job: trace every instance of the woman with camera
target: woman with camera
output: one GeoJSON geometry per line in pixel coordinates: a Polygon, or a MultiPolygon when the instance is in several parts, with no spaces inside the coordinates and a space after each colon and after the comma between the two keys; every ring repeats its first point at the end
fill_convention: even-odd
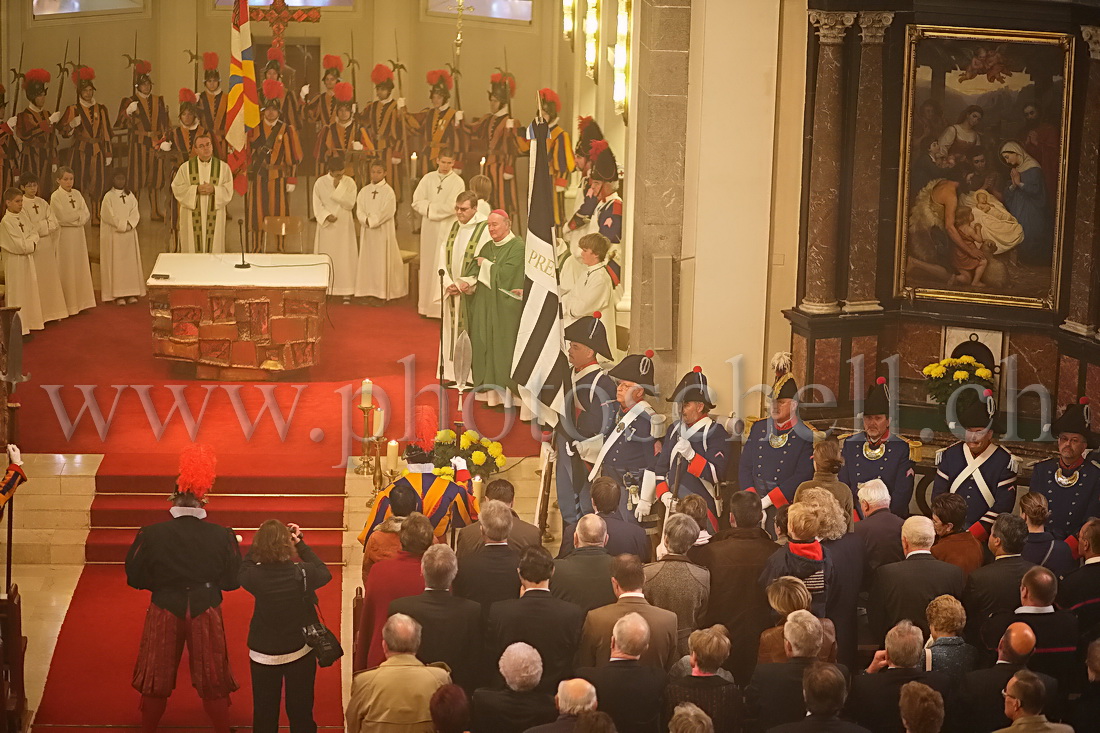
{"type": "Polygon", "coordinates": [[[250,552],[240,571],[241,586],[256,597],[248,638],[253,698],[253,729],[256,733],[277,732],[283,684],[285,680],[286,711],[292,733],[314,733],[317,729],[313,716],[314,688],[317,665],[317,656],[306,640],[304,628],[318,623],[315,591],[329,582],[333,575],[303,540],[299,527],[294,524],[285,525],[276,520],[266,520],[254,536],[250,552]]]}

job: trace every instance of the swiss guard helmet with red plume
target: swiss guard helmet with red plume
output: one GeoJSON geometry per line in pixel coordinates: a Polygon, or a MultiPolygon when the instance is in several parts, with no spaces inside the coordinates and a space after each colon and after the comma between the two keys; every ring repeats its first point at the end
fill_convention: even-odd
{"type": "Polygon", "coordinates": [[[203,52],[204,80],[215,79],[220,81],[219,58],[218,54],[214,52],[203,52]]]}
{"type": "Polygon", "coordinates": [[[388,65],[380,63],[375,65],[371,72],[371,81],[377,87],[385,87],[392,90],[394,86],[394,72],[388,65]]]}
{"type": "Polygon", "coordinates": [[[190,494],[203,502],[212,488],[216,477],[216,456],[212,447],[205,444],[193,444],[184,449],[180,454],[179,465],[179,470],[174,497],[183,494],[190,494]]]}

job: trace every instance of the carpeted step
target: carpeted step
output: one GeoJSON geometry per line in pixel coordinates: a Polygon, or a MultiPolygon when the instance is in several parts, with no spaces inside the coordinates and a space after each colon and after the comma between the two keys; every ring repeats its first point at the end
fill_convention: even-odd
{"type": "MultiPolygon", "coordinates": [[[[86,563],[123,563],[136,534],[136,529],[115,529],[93,528],[89,532],[85,553],[86,563]]],[[[343,529],[325,529],[304,532],[307,543],[325,563],[342,564],[343,529]]],[[[246,553],[255,534],[255,530],[236,530],[242,537],[241,547],[242,553],[246,553]]]]}
{"type": "MultiPolygon", "coordinates": [[[[342,469],[320,470],[315,466],[304,464],[291,454],[219,454],[217,461],[217,477],[214,488],[214,494],[343,494],[345,473],[342,469]]],[[[178,466],[178,454],[110,453],[105,456],[96,476],[96,493],[149,494],[169,494],[173,489],[178,466]]]]}
{"type": "MultiPolygon", "coordinates": [[[[284,496],[272,497],[250,496],[223,496],[213,495],[207,509],[210,520],[221,525],[235,527],[256,528],[267,519],[296,523],[303,528],[343,528],[344,496],[284,496]]],[[[168,504],[164,496],[98,494],[91,504],[91,526],[95,528],[138,527],[168,518],[168,504]]]]}

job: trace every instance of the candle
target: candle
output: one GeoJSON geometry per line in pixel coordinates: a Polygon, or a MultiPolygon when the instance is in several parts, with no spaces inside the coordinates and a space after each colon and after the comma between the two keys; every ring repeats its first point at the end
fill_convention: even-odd
{"type": "Polygon", "coordinates": [[[383,437],[383,433],[385,424],[385,412],[383,408],[377,408],[375,411],[373,437],[379,438],[383,437]]]}
{"type": "Polygon", "coordinates": [[[486,157],[482,157],[480,163],[481,173],[484,174],[484,169],[486,161],[486,157]]]}
{"type": "Polygon", "coordinates": [[[390,440],[387,445],[386,464],[386,470],[390,472],[396,473],[398,469],[398,453],[399,445],[396,440],[390,440]]]}
{"type": "Polygon", "coordinates": [[[415,165],[417,158],[417,154],[416,152],[412,152],[410,158],[411,158],[411,162],[415,165]]]}
{"type": "Polygon", "coordinates": [[[473,488],[473,492],[480,506],[484,500],[484,479],[480,476],[476,475],[472,478],[473,488]]]}
{"type": "Polygon", "coordinates": [[[372,382],[368,377],[362,380],[361,397],[361,407],[372,407],[372,394],[373,386],[372,382]]]}

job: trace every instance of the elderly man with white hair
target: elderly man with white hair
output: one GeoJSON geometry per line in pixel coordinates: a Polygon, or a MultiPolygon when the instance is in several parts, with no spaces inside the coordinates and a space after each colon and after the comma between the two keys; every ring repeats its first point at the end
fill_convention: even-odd
{"type": "Polygon", "coordinates": [[[644,566],[645,582],[643,590],[646,599],[650,604],[674,612],[678,620],[676,658],[688,653],[688,638],[693,630],[700,627],[707,608],[710,591],[710,571],[690,561],[686,555],[698,538],[700,529],[695,520],[686,514],[678,513],[667,517],[663,532],[663,542],[669,552],[658,561],[644,566]]]}
{"type": "Polygon", "coordinates": [[[904,520],[890,510],[891,496],[887,487],[881,479],[872,479],[859,485],[857,494],[858,502],[863,519],[855,524],[854,532],[863,540],[865,550],[864,555],[865,561],[864,578],[869,581],[878,567],[904,559],[901,543],[901,531],[904,520]]]}
{"type": "Polygon", "coordinates": [[[597,693],[595,687],[585,679],[573,678],[559,683],[555,700],[558,713],[557,719],[550,723],[529,728],[527,733],[572,733],[576,727],[578,718],[584,712],[597,710],[597,693]]]}
{"type": "Polygon", "coordinates": [[[928,605],[937,596],[950,595],[961,600],[965,584],[965,578],[961,568],[934,558],[930,550],[936,538],[932,520],[923,516],[914,516],[904,521],[901,539],[905,560],[880,567],[875,574],[869,608],[869,622],[876,639],[881,638],[887,630],[904,619],[911,621],[926,636],[929,632],[925,613],[928,605]]]}
{"type": "Polygon", "coordinates": [[[610,663],[604,666],[577,669],[577,676],[590,681],[596,688],[600,709],[611,716],[618,730],[659,733],[662,708],[662,696],[667,683],[667,674],[662,668],[644,664],[639,660],[650,644],[650,628],[645,619],[636,611],[620,617],[613,626],[610,645],[610,663]]]}
{"type": "Polygon", "coordinates": [[[553,722],[559,716],[552,695],[535,690],[541,680],[543,668],[541,656],[535,648],[525,642],[517,642],[507,646],[500,658],[497,666],[506,685],[505,689],[480,688],[474,692],[472,699],[472,733],[521,733],[533,727],[553,722]]]}
{"type": "Polygon", "coordinates": [[[490,606],[495,602],[519,597],[520,584],[518,575],[519,553],[507,543],[514,519],[511,508],[500,500],[489,500],[482,505],[479,518],[484,544],[480,550],[459,559],[458,572],[454,584],[454,594],[481,603],[483,619],[487,619],[490,606]]]}

